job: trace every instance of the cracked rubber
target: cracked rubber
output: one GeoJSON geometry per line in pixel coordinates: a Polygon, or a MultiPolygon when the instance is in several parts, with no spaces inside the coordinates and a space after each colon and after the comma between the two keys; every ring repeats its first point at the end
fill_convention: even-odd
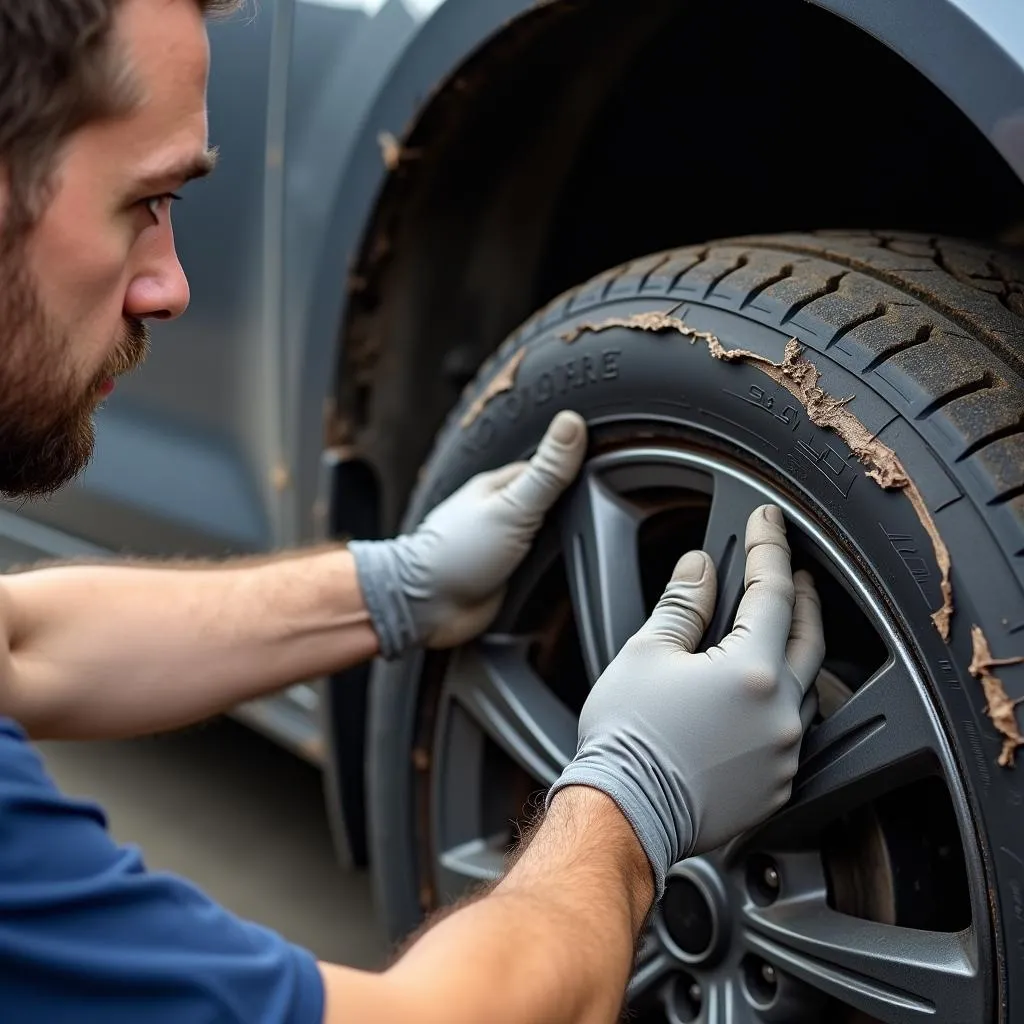
{"type": "MultiPolygon", "coordinates": [[[[928,676],[979,825],[994,900],[992,920],[977,925],[996,929],[1010,1002],[999,1007],[998,1019],[1016,1019],[1024,970],[1006,951],[1024,949],[1024,915],[1015,904],[1024,884],[1024,818],[1024,755],[1014,768],[999,768],[1000,736],[985,713],[984,690],[970,674],[973,625],[981,627],[997,659],[1024,654],[1024,267],[1010,255],[974,243],[905,233],[864,231],[738,238],[646,256],[614,269],[554,299],[509,337],[481,369],[440,433],[409,508],[407,529],[474,472],[526,455],[558,408],[575,408],[597,426],[632,417],[675,420],[720,438],[799,494],[804,505],[868,572],[928,676]],[[617,327],[564,340],[580,324],[668,311],[698,331],[711,331],[726,348],[745,348],[779,362],[787,340],[794,337],[822,374],[821,387],[837,398],[853,397],[846,407],[895,452],[919,489],[952,558],[953,614],[948,643],[937,634],[929,615],[942,602],[934,550],[906,497],[870,481],[841,440],[794,412],[787,423],[765,411],[770,397],[776,412],[792,402],[757,367],[712,359],[706,346],[671,332],[653,333],[617,327]],[[478,403],[513,358],[519,360],[513,387],[478,403]],[[465,429],[459,424],[476,402],[480,410],[465,429]]],[[[407,932],[420,919],[424,864],[417,853],[415,773],[409,763],[417,698],[418,661],[377,669],[371,698],[370,773],[374,870],[385,923],[393,937],[407,932]]],[[[1010,699],[1024,698],[1024,665],[997,671],[1010,699]]]]}

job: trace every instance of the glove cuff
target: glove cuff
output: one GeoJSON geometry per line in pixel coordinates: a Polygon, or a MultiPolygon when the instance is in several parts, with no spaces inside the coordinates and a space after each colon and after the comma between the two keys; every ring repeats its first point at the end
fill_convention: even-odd
{"type": "Polygon", "coordinates": [[[655,901],[659,901],[664,893],[667,870],[691,847],[693,832],[692,821],[687,809],[685,822],[680,823],[679,832],[686,832],[684,836],[670,836],[651,804],[650,799],[631,781],[609,770],[596,760],[583,758],[572,761],[548,792],[544,806],[547,811],[555,794],[567,786],[582,785],[602,791],[614,801],[632,828],[652,868],[655,886],[655,901]],[[677,851],[680,837],[684,841],[677,851]]]}
{"type": "Polygon", "coordinates": [[[396,660],[421,641],[409,601],[402,587],[400,560],[394,548],[394,541],[351,541],[347,546],[353,557],[362,594],[380,645],[380,656],[385,660],[396,660]]]}

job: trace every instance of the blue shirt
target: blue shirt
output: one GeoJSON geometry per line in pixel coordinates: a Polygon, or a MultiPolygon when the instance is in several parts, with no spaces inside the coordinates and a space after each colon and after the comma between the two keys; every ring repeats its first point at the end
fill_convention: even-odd
{"type": "Polygon", "coordinates": [[[117,845],[108,834],[106,816],[96,805],[61,795],[20,726],[0,717],[0,1020],[5,1024],[63,1024],[67,1022],[115,1024],[321,1024],[324,1001],[322,983],[314,957],[273,932],[233,916],[193,886],[169,874],[148,872],[137,847],[117,845]]]}

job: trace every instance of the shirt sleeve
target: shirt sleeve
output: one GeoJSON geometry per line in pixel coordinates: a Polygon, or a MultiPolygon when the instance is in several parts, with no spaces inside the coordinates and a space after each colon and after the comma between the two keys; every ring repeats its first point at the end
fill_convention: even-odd
{"type": "Polygon", "coordinates": [[[141,1024],[321,1024],[324,1002],[322,983],[314,956],[270,930],[242,920],[220,907],[194,886],[170,874],[147,871],[138,848],[113,842],[103,813],[96,805],[64,796],[47,775],[42,760],[16,724],[0,718],[0,1019],[6,1022],[141,1024]]]}

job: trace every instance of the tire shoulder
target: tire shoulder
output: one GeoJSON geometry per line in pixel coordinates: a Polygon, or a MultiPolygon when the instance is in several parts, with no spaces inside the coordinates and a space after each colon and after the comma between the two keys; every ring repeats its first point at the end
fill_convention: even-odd
{"type": "Polygon", "coordinates": [[[689,298],[737,309],[776,326],[801,328],[812,318],[830,333],[817,339],[815,347],[866,381],[880,368],[918,397],[916,406],[906,410],[907,418],[936,425],[943,435],[957,440],[950,462],[970,461],[972,471],[984,478],[987,505],[1008,505],[1024,530],[1024,377],[1018,364],[1024,360],[1024,320],[1005,303],[1024,300],[1024,267],[1011,255],[966,242],[905,233],[864,232],[843,234],[756,236],[654,253],[618,266],[556,297],[515,331],[482,368],[448,422],[455,421],[516,351],[582,312],[628,297],[676,300],[689,298]],[[998,276],[998,293],[968,284],[971,271],[998,266],[984,282],[998,276]]]}

